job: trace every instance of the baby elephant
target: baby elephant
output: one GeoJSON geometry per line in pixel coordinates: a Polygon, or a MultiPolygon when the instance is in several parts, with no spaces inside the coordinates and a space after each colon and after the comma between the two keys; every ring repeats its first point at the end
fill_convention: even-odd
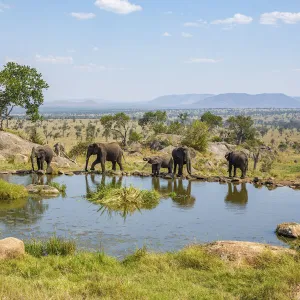
{"type": "Polygon", "coordinates": [[[242,172],[242,177],[240,178],[244,178],[246,177],[246,173],[248,169],[248,159],[247,155],[243,152],[239,151],[234,151],[226,154],[225,157],[229,163],[229,177],[232,177],[232,167],[234,167],[234,177],[236,177],[236,171],[238,167],[242,172]]]}
{"type": "Polygon", "coordinates": [[[168,168],[168,173],[172,173],[173,165],[173,158],[167,158],[157,156],[153,157],[146,157],[142,159],[152,165],[152,173],[154,176],[158,176],[160,173],[160,169],[163,168],[168,168]]]}

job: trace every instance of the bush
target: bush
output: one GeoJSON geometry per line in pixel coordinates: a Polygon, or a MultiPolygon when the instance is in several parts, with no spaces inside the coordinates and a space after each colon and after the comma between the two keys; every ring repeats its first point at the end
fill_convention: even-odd
{"type": "Polygon", "coordinates": [[[17,199],[24,198],[28,196],[28,192],[25,187],[20,185],[12,184],[0,179],[0,200],[12,200],[17,199]]]}
{"type": "Polygon", "coordinates": [[[77,156],[82,156],[86,155],[87,149],[90,144],[90,142],[80,142],[73,146],[68,154],[69,157],[74,158],[79,157],[77,156]]]}
{"type": "Polygon", "coordinates": [[[131,131],[129,137],[129,142],[133,143],[134,142],[138,142],[142,139],[142,135],[138,133],[135,131],[131,131]]]}
{"type": "Polygon", "coordinates": [[[40,257],[50,255],[63,256],[70,255],[74,254],[76,249],[76,245],[74,241],[66,240],[64,240],[55,236],[51,238],[47,241],[39,241],[33,240],[26,243],[25,244],[25,251],[29,254],[35,257],[40,257]]]}
{"type": "Polygon", "coordinates": [[[64,196],[66,195],[66,190],[67,186],[65,184],[61,184],[54,182],[52,182],[48,185],[55,188],[64,196]]]}
{"type": "Polygon", "coordinates": [[[222,138],[218,136],[214,136],[213,138],[212,136],[212,142],[222,142],[222,138]]]}
{"type": "Polygon", "coordinates": [[[175,122],[171,122],[167,129],[167,133],[170,134],[177,134],[181,133],[184,128],[182,124],[179,122],[177,121],[173,121],[175,122]]]}
{"type": "Polygon", "coordinates": [[[208,126],[204,123],[198,120],[195,120],[191,125],[187,127],[186,133],[184,137],[183,144],[184,144],[189,147],[191,147],[197,150],[202,152],[206,151],[208,144],[208,126]]]}

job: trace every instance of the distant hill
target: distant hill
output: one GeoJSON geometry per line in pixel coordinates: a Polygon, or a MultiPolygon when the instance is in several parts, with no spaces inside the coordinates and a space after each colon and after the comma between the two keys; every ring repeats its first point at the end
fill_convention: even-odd
{"type": "Polygon", "coordinates": [[[300,102],[294,98],[283,94],[260,94],[254,95],[239,93],[229,93],[227,94],[222,94],[214,96],[201,100],[194,104],[194,108],[300,108],[300,102]]]}
{"type": "Polygon", "coordinates": [[[144,104],[151,106],[152,105],[156,107],[156,108],[160,107],[161,108],[174,108],[179,107],[188,106],[201,101],[209,97],[215,96],[212,94],[185,94],[181,95],[168,95],[159,97],[152,100],[144,104]]]}

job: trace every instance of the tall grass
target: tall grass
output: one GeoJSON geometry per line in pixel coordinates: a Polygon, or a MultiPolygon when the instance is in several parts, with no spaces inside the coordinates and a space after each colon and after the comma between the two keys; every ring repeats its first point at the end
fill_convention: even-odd
{"type": "Polygon", "coordinates": [[[63,256],[70,255],[74,254],[76,249],[76,245],[74,241],[61,239],[55,236],[54,236],[49,239],[50,240],[44,241],[42,241],[32,240],[25,243],[25,251],[29,254],[35,257],[39,257],[51,255],[63,256]]]}
{"type": "Polygon", "coordinates": [[[67,186],[64,184],[60,184],[56,182],[53,182],[49,183],[49,186],[56,188],[62,195],[62,196],[66,196],[66,192],[67,186]]]}
{"type": "Polygon", "coordinates": [[[0,180],[0,200],[12,200],[17,199],[24,198],[28,196],[28,193],[25,187],[20,185],[14,184],[9,183],[1,179],[0,180]]]}

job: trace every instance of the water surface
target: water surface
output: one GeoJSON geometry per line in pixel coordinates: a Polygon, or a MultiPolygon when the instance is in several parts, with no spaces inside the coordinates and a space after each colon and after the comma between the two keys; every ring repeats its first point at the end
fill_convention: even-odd
{"type": "Polygon", "coordinates": [[[205,242],[217,240],[237,240],[263,242],[279,245],[284,245],[275,235],[274,231],[278,223],[299,221],[300,203],[300,192],[286,187],[280,188],[270,191],[264,187],[259,189],[250,184],[239,185],[199,182],[190,182],[186,180],[168,180],[156,178],[125,177],[121,178],[103,177],[99,175],[80,175],[55,177],[31,175],[22,176],[10,175],[0,175],[4,179],[10,182],[26,185],[33,183],[41,183],[46,184],[51,181],[67,184],[67,196],[48,199],[36,199],[20,200],[9,203],[5,202],[0,204],[0,238],[11,236],[23,239],[36,238],[47,238],[54,234],[58,236],[75,239],[79,248],[86,249],[103,250],[110,255],[123,256],[144,245],[157,251],[177,250],[192,242],[205,242]],[[125,186],[131,185],[143,189],[157,189],[162,195],[162,199],[157,207],[151,210],[137,211],[124,219],[119,213],[108,214],[99,212],[99,206],[91,203],[85,199],[86,193],[102,182],[110,182],[119,181],[125,186]],[[170,192],[175,192],[177,196],[170,198],[170,192]]]}

